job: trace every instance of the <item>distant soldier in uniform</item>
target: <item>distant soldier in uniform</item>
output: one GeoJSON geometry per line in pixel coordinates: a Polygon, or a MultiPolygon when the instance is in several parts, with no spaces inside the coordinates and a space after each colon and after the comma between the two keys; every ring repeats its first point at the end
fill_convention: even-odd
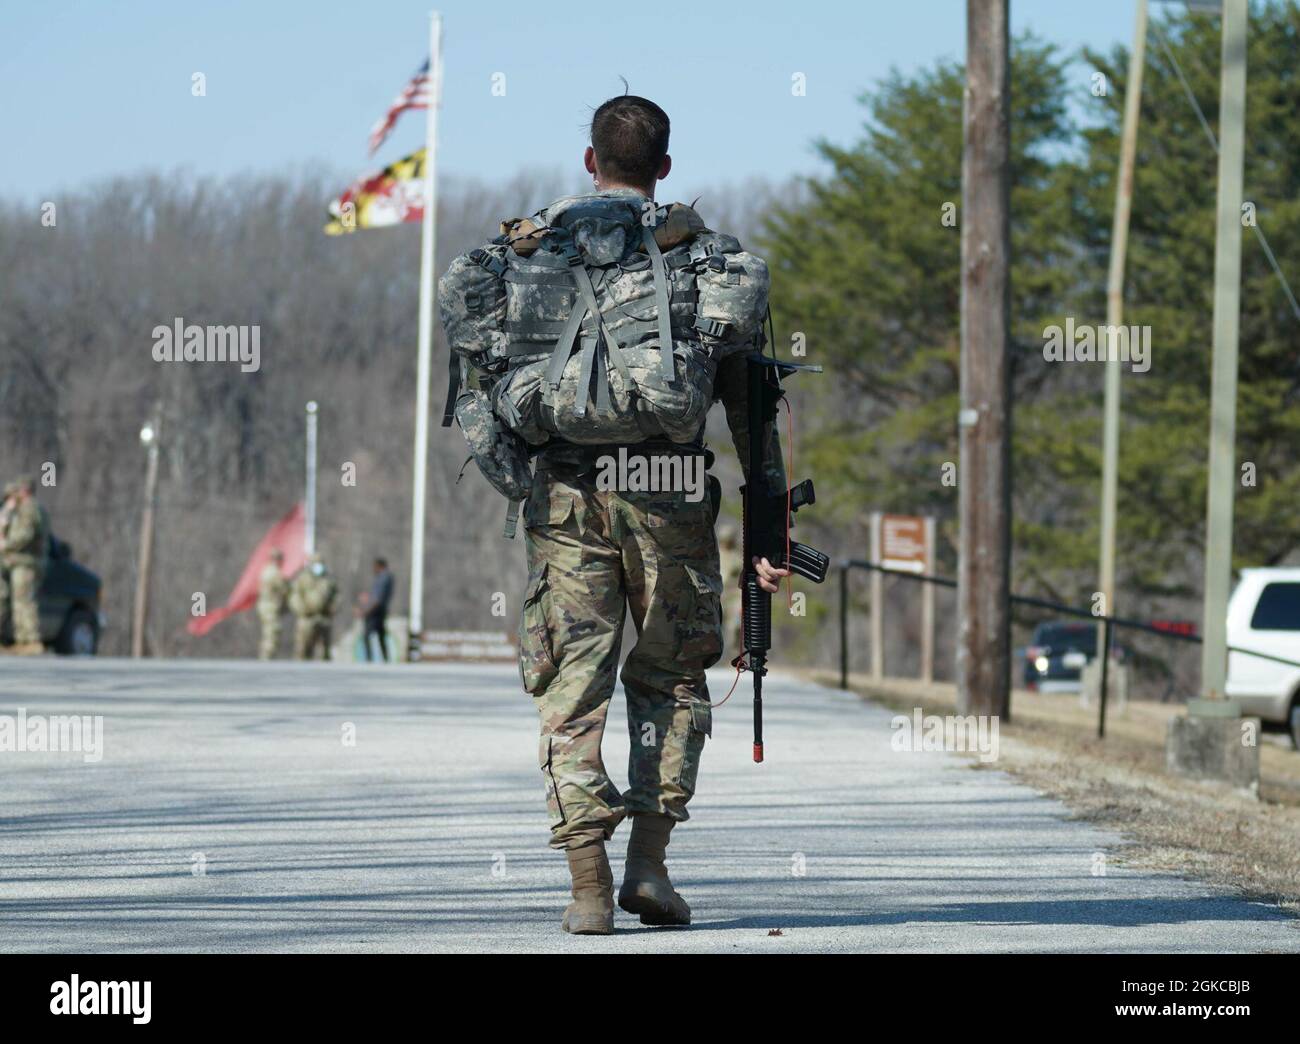
{"type": "MultiPolygon", "coordinates": [[[[520,673],[540,715],[539,761],[551,825],[551,846],[566,852],[574,895],[560,922],[568,933],[601,935],[613,932],[614,883],[605,845],[628,815],[632,824],[618,906],[651,925],[688,925],[692,911],[670,880],[664,860],[672,828],[686,819],[712,714],[705,673],[722,656],[721,590],[715,506],[677,489],[638,492],[598,484],[597,458],[612,452],[599,425],[617,421],[611,404],[632,379],[620,342],[635,353],[645,330],[655,339],[654,372],[636,379],[657,388],[660,362],[691,376],[707,371],[704,405],[722,400],[743,469],[748,469],[747,365],[743,355],[757,347],[767,300],[767,266],[729,237],[688,222],[682,237],[700,237],[692,250],[676,250],[671,271],[645,218],[658,212],[653,200],[656,183],[669,174],[669,120],[659,105],[625,94],[597,108],[583,162],[596,188],[591,195],[557,201],[533,219],[503,224],[503,237],[454,261],[439,286],[445,325],[454,350],[478,347],[478,330],[505,314],[504,330],[481,338],[490,351],[509,340],[508,370],[532,351],[554,352],[537,396],[554,411],[586,418],[591,437],[565,440],[553,432],[534,455],[535,472],[523,510],[529,576],[520,625],[520,673]],[[654,272],[653,299],[589,318],[596,292],[586,259],[619,257],[638,242],[647,254],[641,267],[597,273],[603,280],[654,272]],[[628,790],[621,794],[602,764],[601,741],[619,669],[625,615],[630,612],[638,636],[621,669],[631,737],[628,790]],[[541,263],[511,284],[517,314],[485,293],[483,272],[506,271],[529,243],[525,226],[542,239],[541,263]],[[688,316],[708,280],[716,311],[688,316]],[[580,232],[556,231],[555,218],[572,219],[580,232]],[[728,287],[751,289],[743,303],[728,287]],[[594,409],[582,406],[594,384],[594,409]]],[[[630,454],[710,460],[700,426],[683,439],[617,438],[630,454]]],[[[490,428],[471,391],[457,401],[459,423],[470,445],[488,446],[490,428]]],[[[774,425],[751,435],[762,440],[764,466],[773,488],[786,489],[774,425]]],[[[764,559],[753,563],[761,585],[773,593],[787,574],[764,559]]],[[[673,238],[671,214],[655,227],[673,238]]]]}
{"type": "Polygon", "coordinates": [[[743,644],[741,610],[742,551],[737,528],[730,524],[725,524],[718,529],[720,564],[722,583],[722,614],[724,633],[728,643],[727,660],[733,659],[741,653],[743,644]]]}
{"type": "MultiPolygon", "coordinates": [[[[11,609],[11,597],[8,570],[4,563],[2,554],[0,554],[0,643],[9,644],[12,638],[11,629],[12,620],[11,609]]],[[[12,481],[5,484],[0,502],[0,539],[2,539],[9,517],[16,505],[15,495],[17,490],[17,483],[12,481]]]]}
{"type": "Polygon", "coordinates": [[[281,616],[285,612],[290,583],[282,573],[284,556],[281,550],[275,549],[271,552],[270,559],[260,574],[257,612],[261,627],[261,639],[259,647],[259,660],[273,659],[278,649],[281,631],[281,616]]]}
{"type": "Polygon", "coordinates": [[[40,655],[45,651],[41,639],[37,596],[43,576],[49,547],[49,523],[47,513],[34,497],[34,479],[22,478],[15,483],[15,490],[10,499],[13,505],[5,519],[2,547],[4,566],[8,573],[14,630],[14,644],[11,651],[19,655],[40,655]]]}
{"type": "Polygon", "coordinates": [[[296,617],[295,636],[295,657],[300,660],[313,659],[317,645],[322,647],[322,659],[330,661],[332,640],[331,627],[338,600],[338,585],[327,569],[319,553],[311,555],[307,564],[293,579],[289,597],[290,606],[296,617]]]}

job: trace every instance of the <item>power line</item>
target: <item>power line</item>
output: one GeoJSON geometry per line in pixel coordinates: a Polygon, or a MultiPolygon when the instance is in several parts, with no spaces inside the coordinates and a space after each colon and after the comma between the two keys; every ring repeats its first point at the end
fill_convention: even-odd
{"type": "MultiPolygon", "coordinates": [[[[1175,74],[1205,133],[1216,156],[1220,153],[1217,138],[1209,124],[1167,40],[1157,22],[1153,20],[1150,25],[1159,45],[1173,67],[1175,74]]],[[[1269,264],[1282,286],[1296,318],[1300,321],[1300,305],[1277,261],[1256,216],[1256,220],[1251,226],[1269,264]]]]}

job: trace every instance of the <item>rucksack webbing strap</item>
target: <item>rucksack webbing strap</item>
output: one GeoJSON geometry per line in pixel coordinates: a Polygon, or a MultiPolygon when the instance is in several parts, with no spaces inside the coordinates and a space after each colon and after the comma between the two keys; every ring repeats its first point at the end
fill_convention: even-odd
{"type": "Polygon", "coordinates": [[[516,536],[518,516],[522,501],[515,500],[508,503],[503,536],[508,539],[512,539],[516,536]]]}
{"type": "MultiPolygon", "coordinates": [[[[614,362],[622,377],[631,387],[631,375],[622,356],[618,341],[609,329],[599,308],[590,275],[575,247],[570,243],[565,255],[570,265],[570,272],[582,298],[583,308],[576,306],[570,316],[570,324],[574,315],[579,315],[578,325],[585,314],[591,314],[597,322],[597,336],[583,339],[579,383],[580,394],[577,398],[575,412],[578,417],[584,416],[598,347],[603,343],[603,355],[614,362]]],[[[547,373],[551,388],[558,387],[564,366],[572,349],[572,341],[577,332],[576,327],[567,343],[563,336],[558,344],[547,373]]],[[[597,389],[597,410],[606,413],[611,412],[605,358],[601,358],[599,373],[600,385],[597,389]]]]}
{"type": "Polygon", "coordinates": [[[504,277],[506,282],[521,284],[558,286],[572,288],[572,281],[567,271],[559,269],[540,271],[524,271],[513,269],[508,269],[504,277]]]}
{"type": "Polygon", "coordinates": [[[671,387],[676,380],[671,323],[671,313],[668,277],[663,255],[654,237],[653,232],[648,226],[642,224],[642,238],[652,266],[660,341],[661,363],[661,380],[666,387],[671,387]]]}
{"type": "Polygon", "coordinates": [[[509,334],[521,336],[526,336],[534,334],[550,338],[558,338],[564,334],[568,321],[532,319],[524,320],[505,320],[503,326],[505,331],[509,334]]]}
{"type": "Polygon", "coordinates": [[[441,424],[442,428],[451,426],[454,416],[455,405],[460,387],[466,382],[465,358],[449,348],[448,389],[441,424]]]}

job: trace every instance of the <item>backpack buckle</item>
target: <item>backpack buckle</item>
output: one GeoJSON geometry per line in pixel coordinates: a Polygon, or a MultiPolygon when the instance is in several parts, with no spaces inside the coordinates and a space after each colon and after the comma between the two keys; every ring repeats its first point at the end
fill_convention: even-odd
{"type": "Polygon", "coordinates": [[[581,255],[571,235],[566,235],[555,244],[555,251],[563,257],[570,267],[580,267],[583,263],[581,255]]]}
{"type": "Polygon", "coordinates": [[[723,337],[730,324],[698,315],[693,322],[693,328],[702,333],[715,338],[723,337]]]}

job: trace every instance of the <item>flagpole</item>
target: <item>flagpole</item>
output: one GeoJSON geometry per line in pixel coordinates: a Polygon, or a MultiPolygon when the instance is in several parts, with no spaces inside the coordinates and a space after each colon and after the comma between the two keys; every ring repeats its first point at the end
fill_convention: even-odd
{"type": "Polygon", "coordinates": [[[305,407],[306,421],[305,512],[304,545],[305,553],[308,558],[315,552],[317,467],[317,440],[318,406],[314,400],[308,402],[305,407]]]}
{"type": "Polygon", "coordinates": [[[430,61],[426,123],[424,207],[422,229],[418,339],[417,386],[411,535],[411,560],[409,626],[412,659],[418,656],[420,634],[423,628],[423,578],[429,406],[436,250],[436,184],[435,171],[437,114],[440,101],[441,77],[441,24],[439,12],[430,13],[430,61]]]}

